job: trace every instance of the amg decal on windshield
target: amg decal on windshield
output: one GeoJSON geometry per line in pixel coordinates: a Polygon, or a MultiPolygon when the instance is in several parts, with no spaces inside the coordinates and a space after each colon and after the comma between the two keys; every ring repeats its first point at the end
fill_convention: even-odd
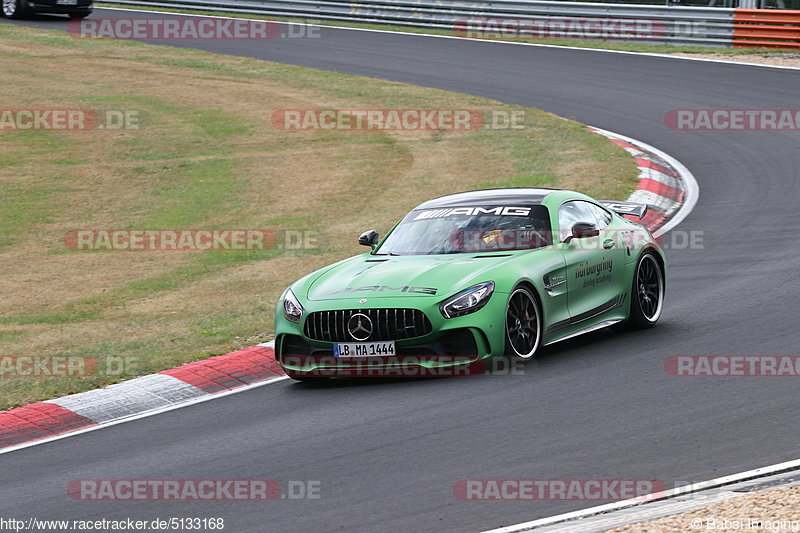
{"type": "Polygon", "coordinates": [[[319,296],[330,296],[338,294],[346,294],[356,292],[368,291],[377,292],[394,291],[408,293],[419,294],[436,295],[438,288],[411,286],[406,286],[396,287],[372,285],[373,286],[351,287],[343,289],[324,292],[319,296]]]}
{"type": "Polygon", "coordinates": [[[418,214],[413,220],[417,220],[435,218],[440,218],[459,215],[464,216],[474,216],[484,214],[489,214],[497,216],[530,216],[531,207],[498,206],[485,208],[481,207],[464,207],[426,210],[418,214]]]}

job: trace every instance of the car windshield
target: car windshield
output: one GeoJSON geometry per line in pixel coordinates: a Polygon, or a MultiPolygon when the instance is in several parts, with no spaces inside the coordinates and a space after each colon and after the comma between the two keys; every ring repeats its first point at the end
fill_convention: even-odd
{"type": "Polygon", "coordinates": [[[544,206],[484,206],[476,206],[413,210],[403,219],[376,252],[377,255],[421,255],[523,250],[539,248],[551,244],[551,230],[548,211],[544,206]]]}

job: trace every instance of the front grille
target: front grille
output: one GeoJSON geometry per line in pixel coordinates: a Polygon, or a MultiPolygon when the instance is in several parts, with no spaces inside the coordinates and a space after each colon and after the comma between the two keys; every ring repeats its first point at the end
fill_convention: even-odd
{"type": "Polygon", "coordinates": [[[307,338],[321,341],[336,342],[355,342],[356,340],[348,331],[348,322],[354,314],[360,313],[368,317],[372,325],[372,333],[363,341],[376,341],[399,340],[423,336],[431,333],[432,326],[429,320],[423,312],[416,309],[361,309],[359,310],[346,310],[324,311],[311,313],[306,320],[304,332],[307,338]]]}

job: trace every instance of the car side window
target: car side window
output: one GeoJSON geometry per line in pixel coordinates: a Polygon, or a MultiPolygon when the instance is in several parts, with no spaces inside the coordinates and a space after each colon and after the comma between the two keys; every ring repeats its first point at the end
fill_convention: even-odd
{"type": "Polygon", "coordinates": [[[612,215],[604,209],[600,207],[595,204],[588,204],[594,213],[597,221],[597,226],[599,229],[603,229],[609,225],[612,220],[612,215]]]}
{"type": "Polygon", "coordinates": [[[577,222],[589,223],[597,226],[597,218],[590,203],[576,200],[567,202],[561,205],[559,209],[559,228],[561,241],[565,240],[571,233],[572,228],[577,222]]]}

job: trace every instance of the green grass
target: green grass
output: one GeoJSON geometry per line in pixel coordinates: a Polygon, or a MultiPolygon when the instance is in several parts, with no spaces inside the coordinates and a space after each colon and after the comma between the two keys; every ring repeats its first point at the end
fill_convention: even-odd
{"type": "Polygon", "coordinates": [[[75,39],[61,32],[0,24],[0,42],[15,53],[0,56],[0,76],[13,109],[51,108],[136,111],[143,120],[139,129],[85,132],[11,131],[0,134],[0,271],[4,272],[0,302],[0,355],[82,355],[106,362],[129,361],[124,371],[69,378],[32,379],[0,377],[0,409],[98,387],[222,353],[270,339],[276,300],[287,284],[313,270],[361,251],[354,239],[364,228],[385,231],[410,208],[429,197],[487,186],[564,186],[611,198],[624,198],[636,185],[637,169],[626,151],[580,125],[540,111],[467,95],[354,76],[189,50],[116,41],[75,39]],[[331,109],[396,108],[473,109],[483,113],[524,113],[526,126],[521,130],[484,128],[469,132],[438,131],[402,132],[281,131],[270,124],[272,110],[302,107],[331,109]],[[280,237],[287,231],[309,232],[318,242],[299,250],[283,246],[261,251],[153,252],[82,251],[66,248],[63,236],[73,229],[272,229],[280,237]],[[358,207],[343,215],[341,206],[358,207]]]}
{"type": "Polygon", "coordinates": [[[52,203],[51,199],[59,188],[54,185],[37,183],[24,186],[20,185],[4,185],[0,203],[0,250],[17,242],[33,228],[51,221],[52,203]]]}
{"type": "Polygon", "coordinates": [[[57,325],[96,318],[99,313],[95,310],[88,310],[79,312],[55,313],[27,315],[21,315],[17,316],[11,315],[0,317],[0,324],[14,324],[19,325],[42,324],[57,325]]]}

